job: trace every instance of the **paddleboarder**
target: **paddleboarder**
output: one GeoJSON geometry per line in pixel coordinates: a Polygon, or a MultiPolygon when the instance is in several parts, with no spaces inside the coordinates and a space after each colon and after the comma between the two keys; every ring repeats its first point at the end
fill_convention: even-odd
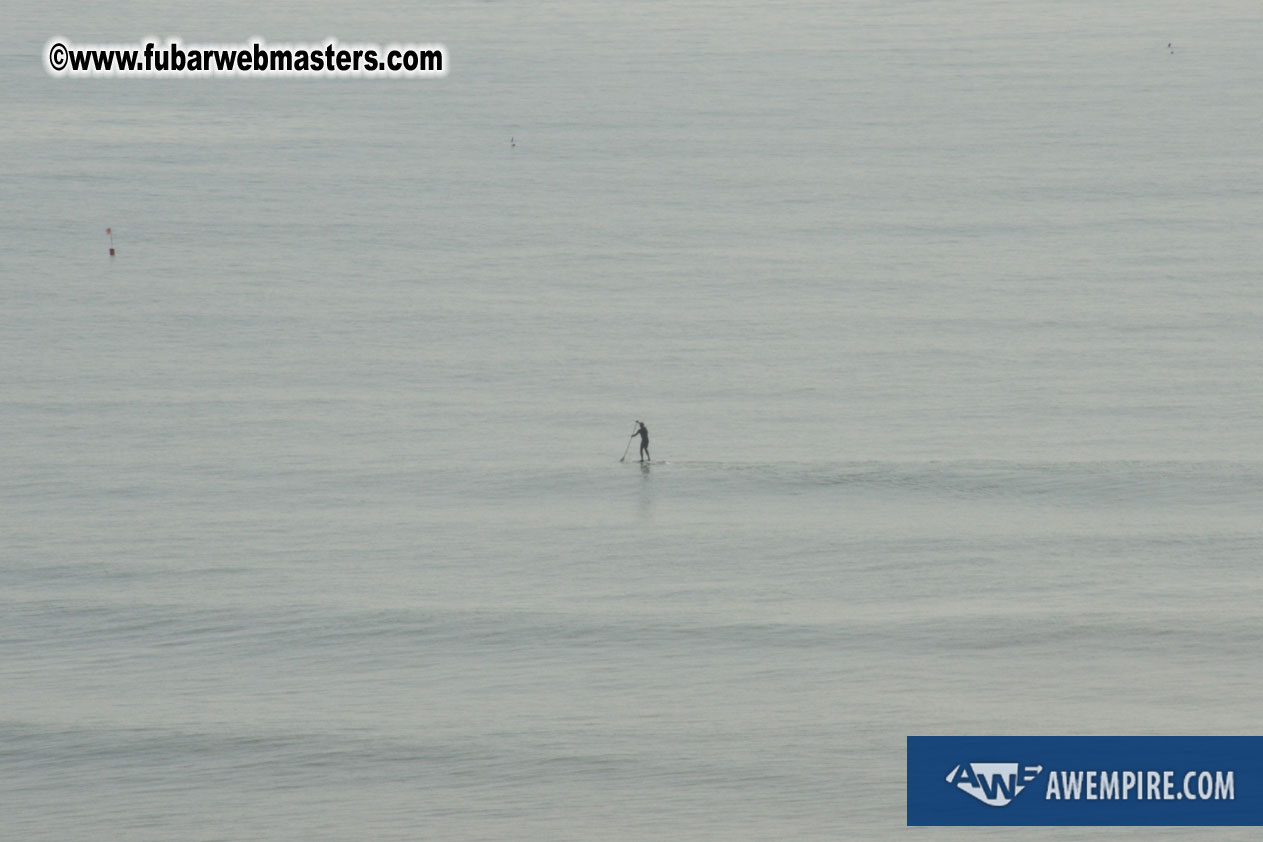
{"type": "Polygon", "coordinates": [[[640,462],[651,461],[649,453],[649,433],[645,424],[637,419],[638,428],[632,435],[632,437],[639,435],[641,439],[640,446],[640,462]]]}

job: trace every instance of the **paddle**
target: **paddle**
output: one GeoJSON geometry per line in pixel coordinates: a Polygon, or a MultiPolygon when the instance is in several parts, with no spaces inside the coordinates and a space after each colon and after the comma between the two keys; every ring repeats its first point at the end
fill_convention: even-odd
{"type": "Polygon", "coordinates": [[[629,438],[625,451],[619,462],[625,462],[626,455],[630,448],[630,444],[632,440],[636,436],[636,432],[633,432],[629,438]]]}

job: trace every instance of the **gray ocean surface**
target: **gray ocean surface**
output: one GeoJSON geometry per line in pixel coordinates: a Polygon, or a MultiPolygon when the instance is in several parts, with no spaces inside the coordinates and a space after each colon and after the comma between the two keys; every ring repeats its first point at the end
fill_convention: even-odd
{"type": "MultiPolygon", "coordinates": [[[[1263,12],[1256,2],[1066,2],[500,3],[99,4],[14,0],[0,42],[0,840],[812,840],[905,838],[905,736],[912,734],[1249,734],[1263,729],[1263,283],[1263,12]],[[46,40],[236,42],[258,35],[271,41],[440,42],[449,50],[450,76],[430,81],[50,79],[41,65],[46,40]],[[634,418],[647,421],[655,465],[619,463],[634,418]]],[[[1040,830],[1041,839],[1192,838],[1189,830],[1040,830]]],[[[1011,838],[1031,831],[918,831],[926,839],[1011,838]]]]}

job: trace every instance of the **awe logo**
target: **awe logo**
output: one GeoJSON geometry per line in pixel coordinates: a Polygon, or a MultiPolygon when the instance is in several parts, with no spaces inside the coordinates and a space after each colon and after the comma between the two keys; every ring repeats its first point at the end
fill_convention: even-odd
{"type": "Polygon", "coordinates": [[[986,804],[996,807],[1006,806],[1032,781],[1042,772],[1042,767],[1013,763],[970,763],[957,765],[946,777],[946,781],[986,804]]]}

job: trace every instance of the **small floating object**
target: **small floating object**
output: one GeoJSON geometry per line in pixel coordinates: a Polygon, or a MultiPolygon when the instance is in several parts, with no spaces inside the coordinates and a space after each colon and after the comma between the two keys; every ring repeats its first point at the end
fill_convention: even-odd
{"type": "Polygon", "coordinates": [[[111,257],[115,256],[115,249],[113,246],[112,235],[112,231],[110,227],[107,227],[106,232],[108,237],[110,241],[109,254],[111,257]]]}

